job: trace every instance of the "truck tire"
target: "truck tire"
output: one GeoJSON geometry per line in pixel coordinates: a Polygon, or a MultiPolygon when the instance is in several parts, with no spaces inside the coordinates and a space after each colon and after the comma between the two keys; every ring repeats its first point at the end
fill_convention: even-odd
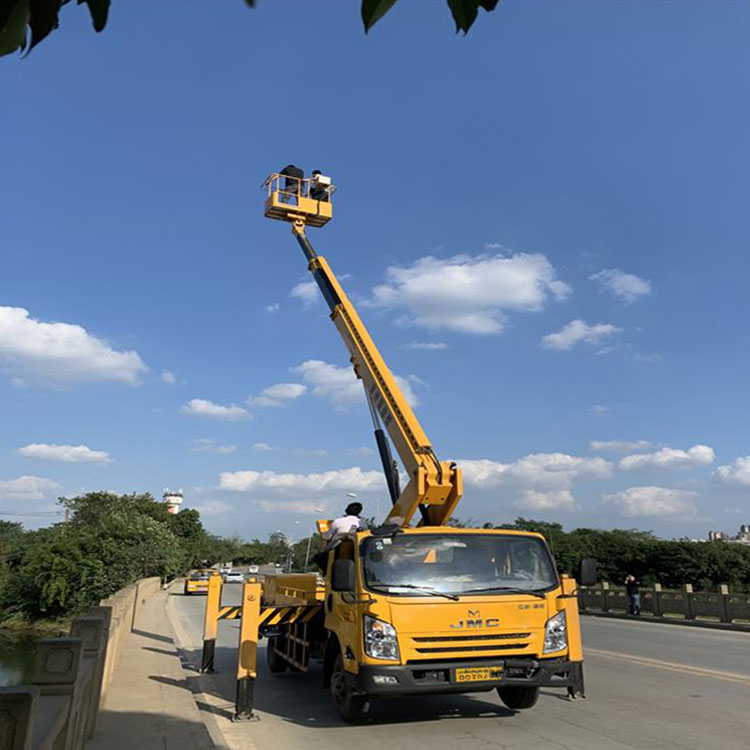
{"type": "Polygon", "coordinates": [[[287,661],[279,654],[274,650],[278,638],[274,636],[268,639],[267,647],[266,651],[267,655],[267,662],[269,670],[272,674],[279,674],[285,672],[288,666],[287,661]]]}
{"type": "Polygon", "coordinates": [[[342,657],[339,653],[334,665],[330,683],[330,692],[341,718],[348,722],[354,723],[362,720],[369,706],[368,696],[354,693],[346,680],[342,657]]]}
{"type": "Polygon", "coordinates": [[[498,687],[497,692],[502,702],[510,709],[519,710],[531,708],[536,704],[539,696],[539,687],[513,686],[508,686],[506,687],[498,687]]]}

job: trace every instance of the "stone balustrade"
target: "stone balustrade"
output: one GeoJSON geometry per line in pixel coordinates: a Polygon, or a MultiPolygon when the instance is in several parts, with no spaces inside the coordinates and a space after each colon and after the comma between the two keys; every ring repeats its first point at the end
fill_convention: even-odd
{"type": "MultiPolygon", "coordinates": [[[[736,625],[747,625],[750,629],[750,594],[730,594],[728,585],[721,585],[718,592],[694,591],[692,584],[686,584],[679,590],[665,590],[658,583],[651,587],[640,587],[641,616],[648,617],[677,619],[708,623],[712,622],[736,625]]],[[[580,587],[578,596],[580,612],[588,613],[626,614],[628,610],[627,597],[624,587],[616,587],[606,582],[592,587],[580,587]]]]}
{"type": "Polygon", "coordinates": [[[72,621],[69,636],[40,640],[36,648],[31,685],[0,688],[0,750],[80,750],[94,734],[99,707],[105,700],[126,636],[133,629],[139,608],[161,588],[160,578],[147,578],[121,590],[72,621]]]}

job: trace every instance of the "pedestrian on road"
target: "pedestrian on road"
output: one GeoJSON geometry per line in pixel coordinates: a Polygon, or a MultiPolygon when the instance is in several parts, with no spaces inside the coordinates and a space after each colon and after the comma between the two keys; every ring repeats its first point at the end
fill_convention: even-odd
{"type": "Polygon", "coordinates": [[[628,603],[628,610],[629,614],[637,616],[641,614],[639,583],[632,574],[626,575],[625,585],[628,603]]]}

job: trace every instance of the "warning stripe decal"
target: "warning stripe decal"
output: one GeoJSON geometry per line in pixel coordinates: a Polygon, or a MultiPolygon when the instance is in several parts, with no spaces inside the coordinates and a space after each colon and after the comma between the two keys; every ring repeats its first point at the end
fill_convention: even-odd
{"type": "MultiPolygon", "coordinates": [[[[307,623],[311,621],[317,613],[322,611],[321,605],[302,605],[298,606],[262,607],[259,622],[259,628],[291,624],[297,622],[307,623]]],[[[242,612],[241,606],[224,606],[219,609],[217,620],[223,620],[240,619],[242,612]]]]}

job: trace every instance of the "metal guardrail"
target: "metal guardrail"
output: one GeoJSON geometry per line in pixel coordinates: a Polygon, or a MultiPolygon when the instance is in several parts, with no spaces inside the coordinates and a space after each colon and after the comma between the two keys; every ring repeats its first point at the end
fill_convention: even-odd
{"type": "MultiPolygon", "coordinates": [[[[728,624],[750,624],[750,594],[730,594],[728,585],[721,585],[718,592],[693,591],[692,584],[685,584],[681,590],[664,590],[658,583],[651,588],[640,587],[641,615],[663,618],[669,618],[698,621],[710,621],[728,624]]],[[[601,613],[624,614],[628,612],[628,600],[624,587],[613,587],[606,581],[594,587],[580,587],[578,597],[580,611],[584,613],[601,613]]]]}

